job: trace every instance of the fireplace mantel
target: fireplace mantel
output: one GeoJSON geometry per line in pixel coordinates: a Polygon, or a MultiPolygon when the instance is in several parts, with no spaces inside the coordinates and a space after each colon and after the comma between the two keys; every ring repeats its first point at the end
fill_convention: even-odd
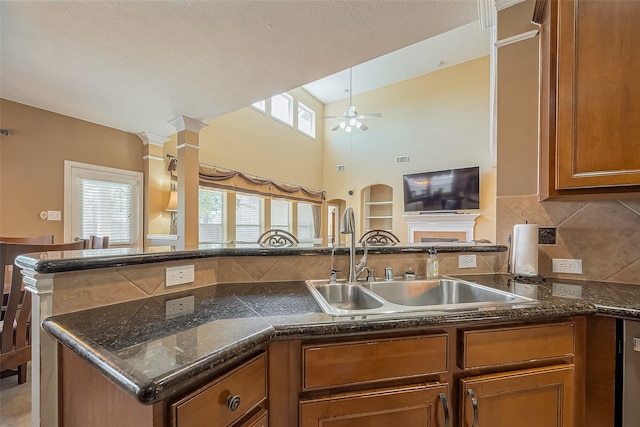
{"type": "Polygon", "coordinates": [[[469,242],[474,239],[474,230],[475,222],[479,214],[461,213],[462,214],[449,213],[445,214],[433,213],[434,214],[412,215],[403,215],[408,225],[408,238],[410,243],[421,242],[415,235],[426,232],[431,233],[436,236],[439,235],[444,235],[448,233],[464,233],[465,241],[469,242]]]}

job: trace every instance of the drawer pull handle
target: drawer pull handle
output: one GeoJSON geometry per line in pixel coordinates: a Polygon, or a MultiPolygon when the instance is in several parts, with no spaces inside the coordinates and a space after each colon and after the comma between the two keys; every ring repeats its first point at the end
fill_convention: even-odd
{"type": "Polygon", "coordinates": [[[449,415],[449,411],[447,399],[445,394],[440,392],[439,396],[443,408],[444,416],[444,427],[450,427],[449,415]]]}
{"type": "Polygon", "coordinates": [[[467,392],[470,396],[473,409],[473,420],[472,427],[477,427],[478,423],[478,401],[475,394],[471,388],[467,392]]]}
{"type": "Polygon", "coordinates": [[[240,405],[241,401],[241,399],[239,395],[229,395],[226,400],[226,405],[229,411],[233,411],[237,410],[240,405]]]}

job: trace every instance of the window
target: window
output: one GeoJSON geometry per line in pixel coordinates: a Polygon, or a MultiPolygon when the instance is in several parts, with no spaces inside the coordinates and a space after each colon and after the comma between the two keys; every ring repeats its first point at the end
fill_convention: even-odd
{"type": "Polygon", "coordinates": [[[226,192],[222,191],[208,189],[200,187],[199,192],[199,243],[220,243],[226,241],[226,220],[225,216],[226,196],[226,192]]]}
{"type": "Polygon", "coordinates": [[[236,198],[236,240],[240,242],[256,243],[262,231],[263,217],[263,199],[260,197],[237,193],[236,198]]]}
{"type": "Polygon", "coordinates": [[[285,200],[271,199],[271,228],[284,230],[291,231],[291,212],[292,202],[285,200]]]}
{"type": "Polygon", "coordinates": [[[293,98],[289,95],[285,93],[282,93],[271,98],[271,116],[293,127],[293,98]]]}
{"type": "Polygon", "coordinates": [[[302,132],[314,138],[315,138],[315,112],[311,109],[302,103],[298,101],[298,129],[302,132]]]}
{"type": "Polygon", "coordinates": [[[261,100],[250,105],[254,108],[264,113],[265,111],[266,113],[266,100],[261,100]]]}
{"type": "Polygon", "coordinates": [[[142,222],[142,186],[143,178],[142,173],[98,166],[69,161],[65,161],[65,240],[69,242],[77,238],[88,239],[91,235],[104,236],[109,236],[110,246],[119,246],[140,247],[142,242],[141,236],[142,222]]]}
{"type": "Polygon", "coordinates": [[[298,202],[298,225],[297,236],[300,242],[306,241],[307,242],[311,241],[314,237],[314,232],[313,207],[311,204],[298,202]]]}

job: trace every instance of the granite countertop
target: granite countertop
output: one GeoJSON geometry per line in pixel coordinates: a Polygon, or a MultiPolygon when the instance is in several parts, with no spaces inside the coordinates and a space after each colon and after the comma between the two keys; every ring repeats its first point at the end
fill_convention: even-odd
{"type": "MultiPolygon", "coordinates": [[[[276,256],[294,256],[329,255],[334,251],[336,255],[347,255],[349,251],[349,246],[341,246],[334,249],[330,247],[320,247],[299,245],[294,247],[267,247],[256,244],[237,244],[215,245],[202,244],[195,248],[180,250],[170,250],[158,252],[145,252],[127,248],[117,248],[41,253],[20,255],[16,258],[16,263],[20,268],[33,270],[39,273],[51,273],[102,268],[119,267],[171,261],[177,261],[213,257],[276,256]]],[[[475,244],[463,242],[433,242],[429,243],[401,243],[381,246],[373,245],[368,246],[368,253],[373,254],[397,254],[426,253],[433,248],[442,253],[465,252],[485,253],[490,252],[507,252],[507,247],[503,245],[481,244],[475,244]]],[[[356,247],[357,252],[362,253],[363,247],[356,247]]]]}
{"type": "Polygon", "coordinates": [[[237,359],[254,353],[276,339],[307,338],[343,334],[391,331],[401,329],[427,329],[479,321],[542,320],[566,316],[597,313],[619,316],[640,318],[640,285],[549,279],[545,283],[538,285],[512,281],[508,274],[488,274],[458,277],[491,287],[539,299],[537,304],[486,311],[439,312],[404,315],[380,315],[353,317],[332,317],[323,313],[303,282],[218,284],[179,293],[155,297],[51,317],[42,322],[44,328],[140,402],[149,404],[178,395],[234,363],[237,359]],[[166,304],[179,298],[187,298],[193,301],[194,312],[172,317],[166,315],[166,304]],[[581,298],[566,298],[553,295],[558,283],[581,286],[581,298]]]}

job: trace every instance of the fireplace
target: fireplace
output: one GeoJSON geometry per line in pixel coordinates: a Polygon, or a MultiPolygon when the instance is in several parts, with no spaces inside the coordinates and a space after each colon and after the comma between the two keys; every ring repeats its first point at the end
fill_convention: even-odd
{"type": "Polygon", "coordinates": [[[474,238],[474,232],[475,222],[479,214],[439,214],[410,215],[403,215],[408,225],[408,238],[410,243],[419,243],[426,239],[456,239],[462,242],[471,242],[474,238]]]}

